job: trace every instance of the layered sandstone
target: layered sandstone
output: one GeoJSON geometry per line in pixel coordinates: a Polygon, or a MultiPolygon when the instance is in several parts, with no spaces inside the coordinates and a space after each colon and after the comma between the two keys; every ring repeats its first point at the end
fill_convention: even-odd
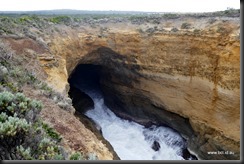
{"type": "Polygon", "coordinates": [[[49,52],[44,52],[39,57],[41,63],[48,76],[49,83],[57,90],[61,92],[68,92],[69,86],[68,79],[78,64],[92,64],[102,66],[102,72],[101,85],[106,96],[105,100],[108,106],[117,108],[114,112],[123,117],[134,120],[145,125],[151,123],[165,124],[179,131],[188,142],[188,148],[198,155],[199,159],[240,159],[240,40],[239,36],[240,30],[240,23],[238,18],[224,18],[219,18],[213,23],[207,18],[201,19],[189,18],[161,21],[155,32],[145,32],[147,28],[155,28],[149,23],[138,25],[129,22],[105,23],[92,28],[86,24],[71,28],[64,26],[57,27],[63,32],[45,35],[44,39],[48,44],[49,52]],[[231,151],[235,154],[228,154],[208,155],[213,151],[231,151]],[[191,23],[194,27],[182,30],[180,26],[185,22],[191,23]],[[178,31],[173,29],[178,27],[178,31]],[[107,30],[100,30],[106,28],[107,30]]]}
{"type": "MultiPolygon", "coordinates": [[[[167,125],[172,127],[180,132],[189,141],[189,149],[198,154],[200,159],[239,159],[240,137],[240,41],[238,37],[239,24],[232,20],[225,21],[221,20],[214,25],[207,24],[198,34],[192,30],[182,30],[175,32],[168,30],[151,34],[140,32],[131,25],[124,26],[106,25],[111,29],[101,36],[99,32],[94,29],[90,31],[86,30],[68,31],[77,34],[53,39],[51,47],[53,53],[65,60],[68,74],[71,74],[77,64],[91,64],[104,66],[104,76],[101,80],[107,99],[107,105],[111,107],[117,107],[119,102],[120,110],[116,112],[122,116],[130,117],[142,123],[154,119],[167,125]],[[235,155],[208,155],[207,153],[211,151],[223,151],[233,151],[235,155]],[[225,29],[221,32],[217,29],[225,29]]],[[[196,20],[191,20],[197,25],[203,22],[196,20]]],[[[63,87],[67,81],[64,79],[63,87]]]]}

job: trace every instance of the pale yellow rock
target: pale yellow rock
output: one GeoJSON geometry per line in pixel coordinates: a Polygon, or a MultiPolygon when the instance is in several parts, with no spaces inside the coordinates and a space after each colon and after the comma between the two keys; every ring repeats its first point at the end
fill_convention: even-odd
{"type": "MultiPolygon", "coordinates": [[[[66,60],[66,68],[69,75],[82,58],[88,63],[96,62],[101,64],[97,49],[101,47],[106,47],[119,54],[133,60],[124,62],[128,65],[137,65],[140,67],[139,72],[143,75],[152,77],[151,80],[147,78],[138,79],[139,83],[132,86],[135,88],[142,91],[145,95],[150,93],[152,101],[158,104],[163,104],[167,110],[188,118],[194,130],[204,136],[206,128],[211,128],[219,133],[211,134],[214,137],[219,134],[232,140],[235,144],[240,142],[240,40],[236,38],[237,33],[240,29],[238,23],[230,21],[224,24],[219,24],[214,26],[206,25],[201,30],[201,34],[196,34],[192,31],[181,30],[176,33],[165,32],[163,33],[155,33],[151,35],[144,35],[136,31],[136,27],[132,25],[128,25],[126,29],[118,27],[113,29],[113,25],[109,25],[110,31],[106,33],[106,37],[102,38],[96,37],[100,32],[88,33],[90,34],[80,32],[77,37],[57,38],[53,39],[53,46],[51,46],[52,52],[66,60]],[[223,26],[229,31],[226,33],[217,33],[218,26],[223,26]],[[202,124],[206,125],[205,130],[200,127],[202,124]],[[208,31],[212,29],[212,34],[208,31]]],[[[194,24],[198,25],[202,21],[193,20],[194,24]]],[[[67,80],[62,76],[63,84],[67,80]]],[[[224,141],[221,141],[220,145],[224,145],[224,141]]]]}

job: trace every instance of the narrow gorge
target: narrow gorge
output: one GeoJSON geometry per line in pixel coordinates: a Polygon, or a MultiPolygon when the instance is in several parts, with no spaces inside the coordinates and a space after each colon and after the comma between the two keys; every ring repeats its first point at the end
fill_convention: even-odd
{"type": "MultiPolygon", "coordinates": [[[[172,133],[179,137],[177,141],[182,142],[178,146],[190,159],[209,160],[233,160],[240,159],[240,40],[239,36],[240,30],[240,23],[239,18],[219,17],[212,21],[213,18],[196,18],[188,16],[178,19],[161,19],[156,28],[151,22],[138,23],[128,22],[113,22],[113,20],[98,20],[93,27],[85,23],[78,26],[70,27],[63,25],[56,25],[59,30],[45,35],[43,39],[49,49],[37,52],[38,48],[28,47],[39,54],[38,58],[46,74],[48,83],[60,93],[68,93],[72,100],[74,108],[87,119],[97,117],[96,112],[105,119],[109,120],[100,109],[104,105],[111,110],[106,114],[116,119],[121,118],[144,128],[162,127],[171,129],[168,134],[172,140],[172,133]],[[193,28],[185,29],[180,27],[186,22],[191,24],[193,28]],[[155,30],[153,32],[147,31],[148,27],[155,30]],[[102,95],[102,99],[97,98],[102,95]]],[[[148,145],[152,145],[152,151],[160,149],[161,143],[151,140],[148,145]]],[[[5,38],[9,43],[22,44],[24,39],[5,38]]],[[[99,133],[104,133],[101,124],[106,124],[102,121],[99,125],[94,123],[99,133]]],[[[105,143],[109,149],[116,152],[116,147],[111,143],[105,143]]],[[[159,131],[154,129],[151,135],[159,131]]],[[[162,159],[154,155],[153,159],[162,159]]]]}

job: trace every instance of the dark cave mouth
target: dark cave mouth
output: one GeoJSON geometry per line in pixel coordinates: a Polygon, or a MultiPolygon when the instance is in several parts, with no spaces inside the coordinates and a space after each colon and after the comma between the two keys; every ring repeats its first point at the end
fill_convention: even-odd
{"type": "Polygon", "coordinates": [[[94,108],[94,103],[92,99],[90,94],[94,94],[95,93],[98,95],[102,96],[100,81],[102,66],[89,64],[80,64],[76,66],[76,67],[69,77],[68,81],[70,85],[69,95],[72,100],[72,103],[77,112],[84,114],[87,110],[94,108]]]}
{"type": "Polygon", "coordinates": [[[101,74],[102,66],[89,64],[79,64],[71,74],[68,80],[69,83],[71,87],[75,87],[80,89],[84,91],[87,90],[101,90],[100,84],[100,80],[101,74]]]}
{"type": "MultiPolygon", "coordinates": [[[[118,116],[122,118],[127,120],[136,122],[142,125],[147,128],[153,125],[160,126],[168,127],[177,131],[176,129],[168,125],[157,120],[152,116],[152,121],[140,122],[133,118],[135,116],[133,115],[129,116],[131,115],[126,110],[122,111],[124,108],[120,109],[120,107],[125,105],[127,109],[132,104],[117,103],[117,99],[113,99],[106,91],[109,91],[106,89],[104,89],[104,84],[100,82],[105,80],[107,83],[110,82],[112,83],[111,76],[117,76],[118,78],[118,75],[110,75],[114,73],[114,72],[104,66],[92,64],[78,64],[69,76],[68,81],[70,85],[70,88],[68,93],[71,99],[72,99],[72,103],[74,107],[79,113],[83,114],[88,110],[94,108],[94,102],[92,98],[96,93],[95,97],[102,97],[106,100],[107,97],[113,101],[114,100],[116,102],[114,106],[109,106],[111,102],[109,101],[105,101],[105,104],[109,107],[113,109],[112,111],[118,116]],[[127,114],[125,115],[121,114],[121,112],[123,112],[127,114]]],[[[135,109],[139,109],[137,108],[135,107],[135,109]]],[[[114,96],[116,95],[111,95],[114,96]]]]}
{"type": "MultiPolygon", "coordinates": [[[[68,81],[70,85],[69,95],[72,100],[72,103],[77,112],[78,112],[83,115],[89,110],[94,108],[94,101],[92,98],[92,93],[96,93],[96,98],[98,95],[102,96],[106,96],[106,92],[103,93],[103,86],[101,82],[101,80],[107,79],[106,80],[106,82],[112,82],[110,79],[110,75],[112,71],[104,66],[91,64],[78,64],[70,75],[68,81]]],[[[186,148],[183,152],[184,159],[188,159],[190,158],[197,159],[193,156],[192,156],[186,148]]],[[[128,119],[132,121],[134,120],[128,119]]]]}

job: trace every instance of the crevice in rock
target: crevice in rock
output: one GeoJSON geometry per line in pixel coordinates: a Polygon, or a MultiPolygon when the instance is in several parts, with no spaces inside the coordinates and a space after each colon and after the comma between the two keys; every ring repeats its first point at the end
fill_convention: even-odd
{"type": "Polygon", "coordinates": [[[95,134],[97,138],[103,142],[111,152],[113,154],[114,160],[118,160],[120,159],[109,142],[103,138],[101,129],[95,122],[90,119],[85,115],[84,114],[87,110],[95,108],[94,107],[94,103],[92,99],[87,93],[87,91],[94,90],[98,92],[100,91],[100,82],[99,84],[100,76],[101,66],[89,64],[85,64],[83,65],[78,65],[71,74],[68,80],[68,81],[70,85],[70,89],[68,93],[71,99],[72,99],[72,103],[75,109],[76,109],[75,116],[90,130],[95,134]]]}

